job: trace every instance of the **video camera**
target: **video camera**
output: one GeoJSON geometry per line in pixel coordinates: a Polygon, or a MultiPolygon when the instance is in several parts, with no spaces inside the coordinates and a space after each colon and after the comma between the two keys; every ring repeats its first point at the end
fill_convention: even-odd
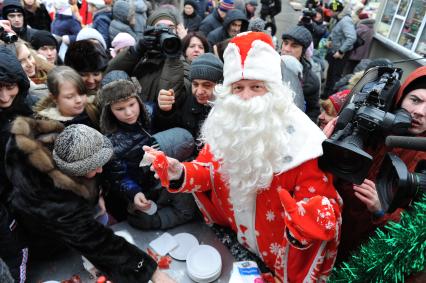
{"type": "Polygon", "coordinates": [[[400,109],[390,112],[394,102],[394,97],[400,86],[400,79],[403,71],[399,68],[381,67],[376,67],[368,70],[354,87],[351,92],[346,103],[340,112],[334,131],[331,137],[322,143],[324,154],[319,159],[319,165],[324,171],[328,171],[341,178],[355,184],[361,184],[367,176],[373,160],[372,156],[363,149],[365,145],[372,145],[386,135],[391,134],[404,135],[411,125],[411,116],[406,110],[400,109]]]}
{"type": "Polygon", "coordinates": [[[154,50],[157,50],[163,53],[167,56],[171,57],[175,57],[179,55],[180,51],[181,51],[182,45],[180,38],[174,33],[173,29],[164,24],[160,24],[155,26],[148,26],[143,35],[147,35],[156,37],[156,41],[154,45],[154,50]]]}
{"type": "Polygon", "coordinates": [[[7,44],[15,43],[18,39],[18,36],[16,34],[9,32],[5,32],[4,27],[0,26],[0,40],[7,44]]]}
{"type": "Polygon", "coordinates": [[[302,17],[300,21],[303,23],[307,24],[311,23],[311,22],[316,15],[316,10],[312,8],[306,8],[302,10],[302,17]]]}
{"type": "MultiPolygon", "coordinates": [[[[407,167],[401,159],[392,153],[387,153],[381,165],[376,181],[376,186],[379,198],[383,211],[390,213],[401,207],[405,207],[414,199],[418,198],[422,192],[426,192],[426,160],[421,160],[417,165],[413,173],[408,172],[407,167]]],[[[422,137],[394,137],[390,136],[386,138],[386,145],[391,147],[406,148],[416,150],[426,151],[426,138],[422,137]]]]}

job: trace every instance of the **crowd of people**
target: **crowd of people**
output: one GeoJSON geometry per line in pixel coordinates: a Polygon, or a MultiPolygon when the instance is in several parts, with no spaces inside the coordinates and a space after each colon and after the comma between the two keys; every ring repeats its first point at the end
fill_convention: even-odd
{"type": "MultiPolygon", "coordinates": [[[[424,152],[386,148],[383,135],[365,149],[373,156],[373,163],[366,179],[359,185],[338,178],[318,165],[318,158],[323,155],[322,142],[331,136],[339,114],[354,87],[368,70],[375,67],[395,68],[388,59],[368,59],[368,53],[374,32],[374,21],[363,11],[364,1],[308,1],[299,22],[277,38],[274,18],[281,12],[281,0],[186,0],[182,3],[171,0],[94,0],[76,1],[0,0],[0,225],[0,270],[5,282],[26,282],[26,269],[39,259],[53,256],[68,248],[76,250],[114,282],[174,282],[149,255],[112,232],[108,226],[124,220],[139,230],[166,229],[197,219],[229,229],[243,249],[255,255],[278,282],[325,282],[334,266],[344,261],[381,226],[390,220],[398,221],[402,208],[390,214],[382,209],[375,182],[383,158],[389,150],[398,155],[411,171],[426,157],[424,152]]],[[[403,109],[413,119],[407,133],[413,136],[424,136],[426,132],[426,67],[420,67],[407,77],[395,96],[391,110],[403,109]]]]}

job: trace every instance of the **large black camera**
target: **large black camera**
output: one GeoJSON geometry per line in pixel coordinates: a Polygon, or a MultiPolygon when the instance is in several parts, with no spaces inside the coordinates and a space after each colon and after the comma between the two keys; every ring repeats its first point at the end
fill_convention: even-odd
{"type": "Polygon", "coordinates": [[[154,26],[148,26],[143,35],[156,36],[156,41],[154,46],[154,50],[160,51],[166,55],[172,57],[176,57],[181,53],[182,44],[180,38],[174,33],[173,29],[166,25],[161,24],[154,26]]]}
{"type": "Polygon", "coordinates": [[[301,22],[306,24],[311,23],[311,21],[315,18],[316,14],[316,10],[312,8],[306,8],[302,10],[302,15],[301,22]]]}
{"type": "MultiPolygon", "coordinates": [[[[426,160],[421,160],[417,165],[413,173],[410,173],[402,160],[393,153],[387,153],[381,165],[376,181],[376,186],[380,202],[383,210],[389,213],[393,212],[398,208],[404,208],[408,206],[412,200],[416,200],[422,193],[426,191],[426,160]]],[[[426,152],[426,137],[390,136],[386,137],[386,146],[390,147],[403,148],[418,151],[426,152]]]]}
{"type": "Polygon", "coordinates": [[[5,32],[4,28],[1,25],[0,27],[0,40],[7,44],[10,44],[16,42],[18,40],[18,36],[16,34],[9,32],[5,32]]]}
{"type": "Polygon", "coordinates": [[[335,175],[352,183],[361,184],[367,176],[373,160],[372,156],[362,149],[365,145],[372,146],[387,135],[392,134],[402,135],[406,134],[408,129],[411,125],[411,116],[405,109],[399,109],[391,113],[390,111],[394,102],[394,97],[400,86],[400,78],[402,74],[402,70],[398,68],[380,67],[376,67],[368,70],[352,90],[345,105],[340,112],[334,131],[331,137],[323,142],[323,149],[324,153],[319,160],[319,165],[323,170],[332,172],[335,175]]]}

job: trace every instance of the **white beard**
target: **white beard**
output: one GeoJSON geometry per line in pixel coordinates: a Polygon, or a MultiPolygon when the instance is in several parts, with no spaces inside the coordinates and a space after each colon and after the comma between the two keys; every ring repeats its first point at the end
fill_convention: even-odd
{"type": "Polygon", "coordinates": [[[289,162],[289,155],[287,146],[292,127],[286,118],[287,109],[292,102],[292,95],[291,90],[281,84],[276,85],[266,84],[269,92],[263,96],[259,96],[244,100],[235,95],[230,93],[230,88],[224,88],[216,94],[216,99],[213,107],[201,130],[201,140],[209,145],[214,158],[221,164],[219,171],[222,175],[223,179],[230,187],[230,196],[235,208],[239,205],[244,205],[246,200],[253,199],[253,194],[256,194],[258,190],[268,188],[275,173],[281,173],[284,163],[289,162]]]}

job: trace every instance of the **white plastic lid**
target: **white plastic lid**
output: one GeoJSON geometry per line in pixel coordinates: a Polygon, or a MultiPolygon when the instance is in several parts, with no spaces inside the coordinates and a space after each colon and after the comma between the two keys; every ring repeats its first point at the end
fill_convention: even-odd
{"type": "Polygon", "coordinates": [[[222,265],[221,257],[219,253],[216,249],[211,246],[205,245],[199,245],[199,246],[192,248],[189,252],[187,256],[187,270],[188,274],[194,281],[201,282],[209,282],[213,281],[220,276],[222,265]]]}
{"type": "Polygon", "coordinates": [[[171,251],[169,252],[170,256],[177,260],[186,260],[188,254],[191,249],[199,245],[198,241],[192,234],[186,233],[180,233],[173,236],[179,245],[171,251]]]}

